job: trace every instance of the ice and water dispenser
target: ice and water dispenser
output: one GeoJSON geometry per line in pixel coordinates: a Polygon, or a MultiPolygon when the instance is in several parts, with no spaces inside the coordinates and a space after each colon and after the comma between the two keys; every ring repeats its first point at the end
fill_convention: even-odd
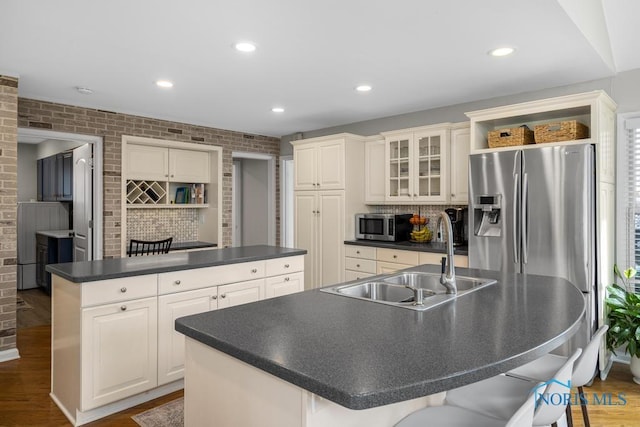
{"type": "Polygon", "coordinates": [[[474,202],[473,214],[474,216],[474,235],[482,237],[497,237],[501,236],[502,221],[501,212],[501,194],[496,194],[494,195],[484,195],[476,196],[474,202]]]}

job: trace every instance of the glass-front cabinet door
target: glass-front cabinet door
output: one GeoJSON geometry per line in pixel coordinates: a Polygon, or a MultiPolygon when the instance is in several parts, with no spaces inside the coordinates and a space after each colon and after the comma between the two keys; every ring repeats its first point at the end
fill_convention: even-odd
{"type": "Polygon", "coordinates": [[[388,177],[386,185],[386,195],[389,200],[404,201],[411,201],[413,198],[413,192],[411,184],[411,176],[413,171],[412,152],[413,139],[412,134],[406,134],[386,138],[386,147],[387,153],[386,176],[388,177]]]}
{"type": "Polygon", "coordinates": [[[447,136],[446,131],[432,131],[434,132],[418,133],[414,135],[414,142],[415,146],[413,158],[415,171],[413,184],[414,192],[414,200],[419,201],[446,201],[446,182],[445,175],[447,162],[446,153],[447,155],[446,144],[447,136]]]}

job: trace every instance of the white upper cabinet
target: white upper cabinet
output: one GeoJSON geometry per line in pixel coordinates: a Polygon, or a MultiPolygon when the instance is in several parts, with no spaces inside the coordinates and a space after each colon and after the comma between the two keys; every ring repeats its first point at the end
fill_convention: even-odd
{"type": "Polygon", "coordinates": [[[131,180],[164,181],[186,183],[210,183],[210,167],[209,152],[193,150],[168,148],[159,146],[136,144],[127,144],[125,164],[125,178],[131,180]]]}
{"type": "Polygon", "coordinates": [[[125,179],[144,180],[167,181],[169,173],[169,152],[167,148],[147,145],[128,144],[125,162],[125,179]]]}
{"type": "Polygon", "coordinates": [[[205,152],[180,149],[169,149],[169,182],[199,183],[210,183],[210,178],[209,154],[205,152]]]}
{"type": "Polygon", "coordinates": [[[378,140],[367,141],[365,145],[365,203],[370,204],[380,204],[385,202],[385,156],[385,142],[383,138],[378,140]]]}
{"type": "Polygon", "coordinates": [[[345,139],[338,139],[315,143],[295,145],[294,150],[294,157],[295,161],[294,176],[294,190],[320,190],[345,189],[345,139]]]}
{"type": "Polygon", "coordinates": [[[385,135],[386,145],[385,156],[386,160],[385,171],[386,183],[385,198],[386,202],[399,203],[432,202],[440,203],[448,201],[448,168],[449,134],[448,125],[440,127],[430,127],[397,134],[390,133],[385,135]]]}
{"type": "Polygon", "coordinates": [[[470,147],[470,128],[468,122],[461,127],[456,127],[451,129],[450,156],[450,202],[453,204],[468,204],[468,167],[470,147]]]}

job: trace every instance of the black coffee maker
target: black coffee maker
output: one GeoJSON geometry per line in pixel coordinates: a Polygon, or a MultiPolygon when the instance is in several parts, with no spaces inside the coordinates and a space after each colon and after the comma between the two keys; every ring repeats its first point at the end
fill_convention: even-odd
{"type": "Polygon", "coordinates": [[[453,246],[466,246],[468,242],[468,208],[448,208],[444,211],[449,217],[451,221],[452,225],[453,233],[453,246]]]}

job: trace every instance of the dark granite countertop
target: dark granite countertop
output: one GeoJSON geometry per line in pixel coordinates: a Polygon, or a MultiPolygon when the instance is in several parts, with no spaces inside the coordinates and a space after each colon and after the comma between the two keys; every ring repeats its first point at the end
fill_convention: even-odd
{"type": "Polygon", "coordinates": [[[216,243],[207,242],[199,241],[189,241],[185,242],[172,242],[170,249],[170,251],[185,250],[190,249],[209,248],[213,248],[218,247],[216,243]]]}
{"type": "Polygon", "coordinates": [[[73,238],[73,230],[48,230],[44,231],[37,231],[36,234],[37,234],[58,239],[65,238],[73,238]]]}
{"type": "MultiPolygon", "coordinates": [[[[507,371],[535,359],[558,346],[576,332],[584,312],[584,299],[578,289],[564,279],[459,268],[457,274],[498,279],[497,283],[464,295],[450,302],[422,312],[344,297],[313,290],[181,318],[176,321],[176,330],[192,338],[320,396],[351,409],[364,409],[420,397],[472,383],[507,371]]],[[[438,272],[439,267],[426,265],[407,269],[438,272]]]]}
{"type": "MultiPolygon", "coordinates": [[[[423,252],[442,253],[446,253],[446,243],[442,242],[433,242],[419,243],[406,241],[396,242],[390,242],[367,240],[349,240],[344,242],[344,244],[366,246],[384,248],[403,250],[423,252]]],[[[468,255],[468,246],[460,246],[454,248],[454,254],[459,255],[468,255]]]]}
{"type": "Polygon", "coordinates": [[[91,261],[47,265],[46,270],[54,274],[76,283],[86,282],[132,276],[167,272],[262,260],[307,254],[305,250],[264,245],[250,246],[205,250],[190,252],[137,257],[129,257],[91,261]]]}

